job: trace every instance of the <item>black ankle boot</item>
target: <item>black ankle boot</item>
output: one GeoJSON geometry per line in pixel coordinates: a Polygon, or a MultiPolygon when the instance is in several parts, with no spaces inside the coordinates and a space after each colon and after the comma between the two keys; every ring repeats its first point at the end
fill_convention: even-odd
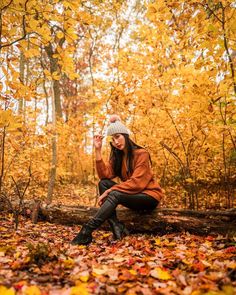
{"type": "Polygon", "coordinates": [[[85,225],[81,228],[81,229],[79,233],[76,236],[71,242],[72,245],[87,245],[92,242],[92,232],[91,228],[85,225]]]}
{"type": "Polygon", "coordinates": [[[125,236],[129,235],[129,232],[123,223],[122,223],[116,218],[110,218],[109,217],[108,222],[111,228],[113,235],[114,240],[119,240],[123,238],[125,236]]]}

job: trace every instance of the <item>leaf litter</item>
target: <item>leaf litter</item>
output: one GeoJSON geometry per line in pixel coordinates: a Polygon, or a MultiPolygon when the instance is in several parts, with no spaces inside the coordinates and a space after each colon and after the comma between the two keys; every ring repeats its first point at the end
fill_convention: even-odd
{"type": "Polygon", "coordinates": [[[33,225],[30,220],[22,219],[18,231],[13,231],[12,216],[5,216],[1,219],[0,256],[0,295],[74,295],[103,294],[124,294],[129,295],[142,294],[146,295],[153,294],[214,295],[231,295],[236,294],[236,238],[223,236],[209,236],[205,237],[193,235],[188,233],[174,234],[168,234],[161,236],[146,234],[137,234],[128,236],[120,241],[113,241],[111,233],[100,230],[93,232],[94,240],[89,246],[71,246],[70,242],[81,226],[66,226],[40,222],[33,225]]]}

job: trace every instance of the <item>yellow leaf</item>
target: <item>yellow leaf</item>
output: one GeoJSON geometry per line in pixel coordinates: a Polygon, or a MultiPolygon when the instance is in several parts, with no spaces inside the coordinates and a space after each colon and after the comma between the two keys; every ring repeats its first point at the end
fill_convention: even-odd
{"type": "Polygon", "coordinates": [[[31,19],[31,21],[29,23],[30,26],[33,31],[36,31],[39,25],[39,22],[37,20],[31,19]]]}
{"type": "Polygon", "coordinates": [[[230,21],[229,25],[229,29],[233,32],[236,32],[236,17],[234,16],[233,16],[230,21]]]}
{"type": "Polygon", "coordinates": [[[186,259],[182,259],[182,262],[188,265],[190,265],[192,263],[186,259]]]}
{"type": "Polygon", "coordinates": [[[98,275],[102,275],[106,273],[107,271],[108,270],[104,267],[105,268],[93,268],[93,275],[96,275],[94,276],[98,275]]]}
{"type": "Polygon", "coordinates": [[[60,39],[62,39],[64,37],[64,33],[61,31],[60,31],[56,33],[56,36],[60,39]]]}
{"type": "Polygon", "coordinates": [[[236,262],[230,261],[227,265],[227,267],[232,269],[236,269],[236,262]]]}
{"type": "Polygon", "coordinates": [[[85,249],[87,247],[84,245],[80,245],[76,248],[81,249],[85,249]]]}
{"type": "Polygon", "coordinates": [[[67,35],[69,35],[70,38],[74,40],[77,40],[78,37],[76,33],[75,32],[74,28],[70,27],[69,29],[68,27],[67,33],[66,31],[67,35]]]}
{"type": "Polygon", "coordinates": [[[156,238],[155,241],[155,245],[159,246],[161,243],[161,242],[160,238],[156,238]]]}
{"type": "Polygon", "coordinates": [[[39,50],[34,48],[30,48],[32,49],[29,49],[25,51],[24,52],[25,57],[28,58],[32,58],[33,57],[41,55],[40,54],[39,50]]]}
{"type": "Polygon", "coordinates": [[[46,76],[51,76],[51,73],[47,70],[46,69],[43,71],[46,76]]]}
{"type": "Polygon", "coordinates": [[[0,286],[0,294],[3,295],[15,295],[15,292],[13,288],[9,288],[9,289],[4,286],[0,286]]]}
{"type": "Polygon", "coordinates": [[[186,182],[191,183],[193,183],[194,182],[192,178],[188,178],[187,177],[186,182]]]}
{"type": "Polygon", "coordinates": [[[70,259],[66,259],[65,261],[64,259],[64,264],[66,268],[72,268],[74,265],[74,260],[70,259]]]}
{"type": "Polygon", "coordinates": [[[224,285],[222,289],[223,289],[223,294],[226,295],[234,295],[235,294],[235,290],[233,286],[229,285],[224,285]]]}
{"type": "Polygon", "coordinates": [[[131,269],[130,271],[129,269],[130,274],[135,275],[137,275],[137,272],[135,270],[131,269]]]}
{"type": "Polygon", "coordinates": [[[157,11],[157,10],[154,6],[150,6],[148,9],[148,12],[151,13],[156,13],[157,11]]]}
{"type": "Polygon", "coordinates": [[[156,268],[150,272],[150,275],[155,278],[157,278],[163,280],[167,280],[171,279],[171,275],[166,271],[161,269],[162,268],[156,268]]]}
{"type": "Polygon", "coordinates": [[[21,252],[17,251],[19,252],[17,252],[14,254],[14,258],[17,259],[21,256],[21,252]]]}
{"type": "Polygon", "coordinates": [[[56,71],[52,73],[52,78],[55,80],[60,80],[60,74],[56,71]]]}
{"type": "Polygon", "coordinates": [[[83,282],[87,282],[89,278],[89,275],[83,275],[78,278],[83,282]]]}
{"type": "Polygon", "coordinates": [[[211,31],[215,32],[219,30],[212,24],[211,23],[208,27],[208,30],[211,31]]]}
{"type": "Polygon", "coordinates": [[[85,284],[81,284],[81,285],[73,287],[71,289],[69,294],[72,295],[89,295],[88,288],[87,290],[87,285],[85,284]]]}
{"type": "Polygon", "coordinates": [[[36,286],[30,286],[26,289],[25,294],[26,295],[41,295],[41,293],[40,289],[36,286]]]}
{"type": "Polygon", "coordinates": [[[12,114],[12,111],[10,110],[0,110],[0,128],[4,127],[5,126],[9,126],[10,123],[14,122],[14,118],[12,114]]]}

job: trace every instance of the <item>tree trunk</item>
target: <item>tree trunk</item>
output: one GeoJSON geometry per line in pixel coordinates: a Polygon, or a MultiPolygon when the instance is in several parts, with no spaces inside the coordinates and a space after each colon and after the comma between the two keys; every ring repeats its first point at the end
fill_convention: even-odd
{"type": "MultiPolygon", "coordinates": [[[[53,87],[54,97],[55,109],[57,117],[62,118],[62,111],[60,93],[60,85],[58,80],[54,80],[53,87]]],[[[59,72],[59,70],[58,59],[53,57],[53,56],[55,53],[51,44],[50,42],[49,45],[45,47],[45,50],[48,56],[50,63],[50,70],[51,74],[59,72]]]]}
{"type": "MultiPolygon", "coordinates": [[[[137,212],[127,209],[117,209],[117,214],[119,219],[124,222],[128,229],[132,232],[145,232],[158,234],[162,234],[174,232],[187,232],[200,235],[219,234],[223,234],[236,235],[236,209],[233,209],[225,211],[197,211],[178,209],[158,208],[151,212],[145,211],[141,212],[137,212]]],[[[76,206],[47,206],[43,203],[39,209],[39,220],[45,220],[54,223],[68,225],[76,224],[81,225],[85,223],[94,216],[98,209],[94,207],[76,206]]],[[[25,204],[25,211],[30,217],[35,207],[35,202],[29,202],[25,204]]],[[[106,221],[102,226],[103,229],[110,229],[106,221]]]]}
{"type": "MultiPolygon", "coordinates": [[[[19,67],[20,73],[20,82],[23,84],[25,84],[25,58],[23,53],[21,50],[20,55],[20,63],[19,67]]],[[[22,114],[23,112],[23,99],[25,98],[20,98],[18,102],[18,114],[22,114]]]]}
{"type": "Polygon", "coordinates": [[[0,153],[0,166],[1,164],[0,171],[0,194],[2,190],[3,180],[4,173],[5,167],[5,148],[6,134],[7,136],[6,131],[6,126],[4,126],[2,131],[1,138],[2,136],[0,146],[1,146],[0,153]]]}
{"type": "Polygon", "coordinates": [[[47,200],[47,204],[50,204],[52,201],[53,192],[55,183],[56,175],[57,156],[57,149],[56,130],[56,117],[54,93],[54,89],[53,84],[54,86],[54,79],[52,82],[52,124],[53,128],[52,133],[53,131],[52,140],[52,155],[50,172],[49,179],[48,187],[47,200]]]}

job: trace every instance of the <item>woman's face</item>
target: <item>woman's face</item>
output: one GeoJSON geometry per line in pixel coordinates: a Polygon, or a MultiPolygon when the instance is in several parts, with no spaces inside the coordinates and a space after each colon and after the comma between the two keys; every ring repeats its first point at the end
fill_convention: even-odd
{"type": "Polygon", "coordinates": [[[126,146],[125,138],[122,134],[116,133],[118,134],[114,134],[112,137],[112,145],[116,148],[120,150],[124,150],[126,146]]]}

